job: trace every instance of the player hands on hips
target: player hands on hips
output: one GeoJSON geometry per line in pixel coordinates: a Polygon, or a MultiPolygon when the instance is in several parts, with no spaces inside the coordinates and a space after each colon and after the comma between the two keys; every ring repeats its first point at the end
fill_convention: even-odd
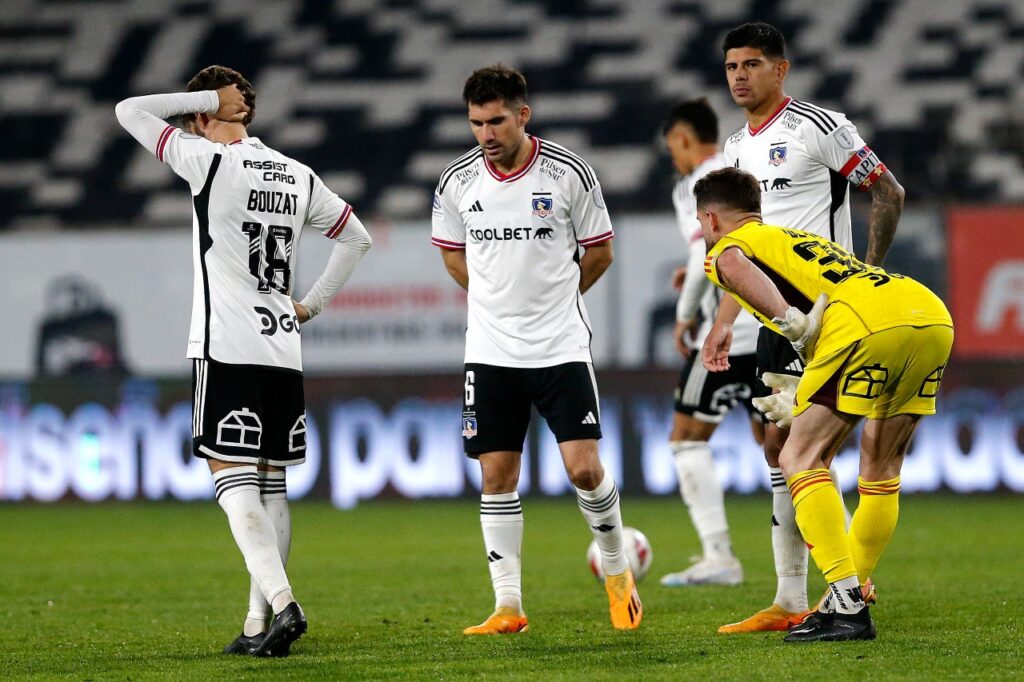
{"type": "Polygon", "coordinates": [[[466,635],[504,634],[527,631],[521,585],[522,510],[517,488],[531,405],[535,406],[556,436],[568,476],[576,489],[579,507],[599,546],[613,626],[620,629],[636,629],[642,620],[642,607],[623,549],[622,524],[617,487],[598,459],[598,440],[601,436],[599,400],[590,351],[590,325],[582,296],[611,264],[613,231],[594,170],[578,156],[562,146],[525,133],[531,114],[523,74],[499,64],[475,71],[465,83],[463,97],[477,146],[451,163],[441,175],[432,209],[432,243],[439,248],[448,272],[468,293],[462,432],[466,455],[479,460],[482,474],[481,527],[496,602],[494,613],[481,624],[464,629],[466,635]]]}
{"type": "MultiPolygon", "coordinates": [[[[936,396],[953,341],[952,321],[942,301],[919,282],[863,263],[830,240],[790,227],[761,224],[761,195],[756,178],[736,168],[725,168],[708,174],[693,188],[700,222],[709,253],[704,268],[712,282],[732,294],[743,307],[791,342],[807,363],[791,405],[783,404],[777,394],[763,402],[770,416],[780,420],[792,419],[789,436],[779,458],[794,504],[797,523],[815,561],[829,583],[829,593],[812,615],[789,630],[786,642],[874,639],[876,631],[860,588],[876,566],[897,524],[901,464],[921,415],[934,414],[936,396]],[[843,507],[827,469],[833,456],[862,417],[866,419],[860,450],[859,504],[847,531],[843,507]]],[[[720,361],[723,349],[710,349],[715,354],[720,361]]]]}
{"type": "Polygon", "coordinates": [[[298,326],[316,316],[349,277],[372,241],[349,205],[338,197],[306,166],[279,153],[246,133],[255,113],[255,89],[241,74],[223,66],[211,66],[198,73],[188,84],[188,92],[129,98],[116,105],[118,121],[139,143],[189,183],[193,199],[194,302],[187,354],[193,361],[193,453],[209,462],[216,494],[250,574],[249,609],[240,634],[223,653],[281,657],[289,654],[291,644],[307,630],[305,615],[295,599],[285,569],[290,548],[291,528],[284,467],[302,463],[305,457],[305,412],[298,326]],[[327,268],[300,303],[291,298],[300,231],[309,225],[334,242],[327,268]],[[183,117],[185,131],[165,123],[167,119],[183,117]]]}

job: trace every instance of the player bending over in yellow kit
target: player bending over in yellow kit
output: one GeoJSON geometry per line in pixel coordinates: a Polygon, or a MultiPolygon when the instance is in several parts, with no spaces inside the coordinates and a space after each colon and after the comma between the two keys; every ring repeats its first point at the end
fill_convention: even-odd
{"type": "MultiPolygon", "coordinates": [[[[874,639],[876,633],[860,588],[876,565],[895,528],[898,515],[899,473],[908,445],[921,416],[935,413],[935,398],[952,345],[953,325],[946,307],[936,295],[915,280],[862,263],[834,242],[800,230],[761,223],[759,185],[753,176],[733,167],[706,174],[694,187],[698,216],[708,248],[705,270],[711,281],[731,294],[761,322],[789,339],[806,361],[803,377],[766,376],[781,391],[758,402],[769,418],[792,426],[779,459],[796,509],[796,521],[814,559],[829,584],[830,594],[803,623],[790,627],[786,642],[874,639]],[[842,504],[828,471],[831,459],[862,417],[867,418],[861,441],[859,505],[847,532],[842,504]]],[[[707,362],[724,368],[728,362],[728,339],[718,346],[705,349],[707,362]]]]}

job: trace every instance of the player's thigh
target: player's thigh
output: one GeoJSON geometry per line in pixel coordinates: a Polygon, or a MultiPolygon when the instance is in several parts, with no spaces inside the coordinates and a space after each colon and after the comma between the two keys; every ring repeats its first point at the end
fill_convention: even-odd
{"type": "Polygon", "coordinates": [[[529,394],[540,415],[544,418],[559,443],[578,440],[599,440],[601,436],[599,398],[596,379],[591,363],[571,362],[555,366],[529,370],[529,394]]]}
{"type": "Polygon", "coordinates": [[[269,465],[279,467],[294,465],[305,461],[306,443],[306,420],[303,379],[301,374],[285,370],[261,369],[258,373],[260,396],[260,414],[264,423],[264,435],[261,451],[262,458],[269,465]]]}
{"type": "Polygon", "coordinates": [[[811,405],[808,409],[794,419],[779,457],[779,462],[787,479],[797,472],[826,466],[826,462],[851,432],[860,418],[840,413],[831,408],[820,405],[811,405]]]}
{"type": "Polygon", "coordinates": [[[504,367],[475,363],[467,363],[464,369],[462,434],[465,454],[474,458],[484,453],[495,452],[522,452],[530,418],[530,398],[523,388],[525,369],[504,367]]]}
{"type": "Polygon", "coordinates": [[[896,416],[880,419],[870,419],[866,422],[861,440],[860,476],[869,481],[882,481],[892,479],[899,475],[904,459],[914,432],[922,415],[902,414],[896,416]]]}
{"type": "Polygon", "coordinates": [[[252,368],[196,359],[193,365],[193,453],[198,457],[243,464],[259,464],[263,435],[263,419],[259,411],[259,394],[258,379],[252,368]]]}

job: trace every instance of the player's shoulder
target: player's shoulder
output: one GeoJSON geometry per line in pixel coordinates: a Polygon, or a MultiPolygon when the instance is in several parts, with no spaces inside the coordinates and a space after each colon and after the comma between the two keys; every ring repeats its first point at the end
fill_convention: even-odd
{"type": "Polygon", "coordinates": [[[458,157],[447,165],[441,173],[436,193],[443,194],[455,179],[458,186],[464,185],[479,173],[479,167],[483,162],[483,151],[481,147],[477,146],[458,157]]]}
{"type": "Polygon", "coordinates": [[[825,136],[833,134],[837,130],[849,124],[849,121],[844,113],[828,109],[803,100],[793,98],[787,106],[786,110],[788,115],[786,119],[793,124],[802,128],[805,132],[818,133],[825,136]]]}
{"type": "Polygon", "coordinates": [[[591,165],[580,156],[566,147],[547,139],[537,138],[539,146],[538,154],[545,162],[561,168],[568,173],[568,177],[575,178],[582,186],[585,191],[589,192],[597,183],[597,176],[591,165]]]}
{"type": "Polygon", "coordinates": [[[730,134],[727,138],[724,147],[729,148],[738,144],[747,137],[747,125],[744,123],[730,134]]]}

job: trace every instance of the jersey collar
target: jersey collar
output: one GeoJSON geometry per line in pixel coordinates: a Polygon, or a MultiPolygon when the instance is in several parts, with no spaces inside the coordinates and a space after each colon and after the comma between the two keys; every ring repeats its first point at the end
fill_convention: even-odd
{"type": "Polygon", "coordinates": [[[484,156],[485,166],[492,177],[500,182],[512,182],[522,177],[531,169],[539,155],[541,144],[540,139],[529,134],[533,147],[531,154],[527,161],[522,167],[507,174],[502,173],[484,156]]]}
{"type": "Polygon", "coordinates": [[[756,136],[768,128],[780,117],[782,113],[792,100],[792,97],[787,96],[775,112],[763,123],[756,129],[752,128],[748,122],[747,128],[750,136],[756,136]]]}

